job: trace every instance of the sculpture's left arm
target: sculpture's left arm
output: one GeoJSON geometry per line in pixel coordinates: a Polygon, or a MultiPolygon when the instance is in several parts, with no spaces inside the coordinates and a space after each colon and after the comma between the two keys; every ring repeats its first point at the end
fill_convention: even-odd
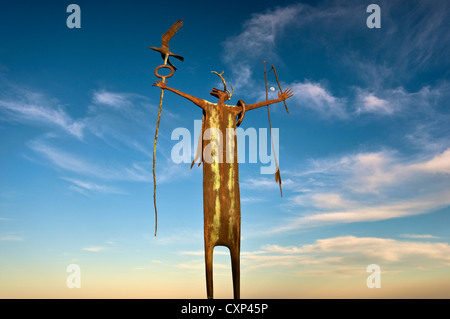
{"type": "Polygon", "coordinates": [[[247,111],[258,108],[264,106],[280,102],[284,101],[294,95],[291,89],[287,88],[284,92],[280,93],[278,93],[278,99],[274,99],[257,103],[247,105],[246,107],[246,111],[247,111]]]}
{"type": "Polygon", "coordinates": [[[165,83],[161,81],[157,81],[157,82],[152,85],[155,86],[156,86],[162,89],[166,89],[175,93],[189,100],[198,106],[205,110],[206,106],[206,102],[203,100],[188,94],[182,92],[176,89],[169,87],[166,86],[166,83],[165,83]]]}

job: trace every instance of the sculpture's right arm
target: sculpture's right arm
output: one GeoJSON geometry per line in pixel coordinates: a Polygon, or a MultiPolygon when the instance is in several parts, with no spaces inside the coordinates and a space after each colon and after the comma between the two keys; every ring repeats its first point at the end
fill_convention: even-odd
{"type": "Polygon", "coordinates": [[[187,99],[192,102],[198,106],[203,109],[205,109],[206,105],[205,101],[203,100],[188,94],[182,92],[176,89],[169,87],[166,86],[166,84],[160,81],[157,82],[152,85],[155,86],[156,86],[162,89],[165,89],[173,92],[187,99]]]}

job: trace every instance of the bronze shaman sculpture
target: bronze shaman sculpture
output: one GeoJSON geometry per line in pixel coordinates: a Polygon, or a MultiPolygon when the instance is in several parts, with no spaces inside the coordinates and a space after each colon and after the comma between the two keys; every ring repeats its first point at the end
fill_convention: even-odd
{"type": "MultiPolygon", "coordinates": [[[[240,242],[241,220],[238,161],[237,156],[237,138],[235,132],[236,126],[242,122],[243,116],[247,112],[257,108],[284,101],[293,95],[292,90],[288,89],[278,93],[278,98],[247,105],[240,99],[236,105],[225,104],[234,93],[229,91],[222,73],[212,72],[219,76],[225,85],[223,91],[213,87],[209,94],[218,99],[218,103],[213,103],[182,92],[176,89],[166,86],[165,77],[160,76],[155,72],[157,76],[164,79],[153,84],[161,89],[161,91],[167,90],[187,99],[202,109],[203,117],[201,136],[199,140],[199,147],[202,157],[199,165],[203,162],[203,194],[204,216],[204,241],[207,291],[207,298],[213,298],[213,250],[215,246],[225,246],[229,248],[231,257],[234,299],[240,299],[240,242]],[[208,145],[204,141],[208,139],[208,145]]],[[[193,164],[199,156],[198,152],[193,164]]],[[[165,63],[168,55],[166,52],[165,63]]]]}

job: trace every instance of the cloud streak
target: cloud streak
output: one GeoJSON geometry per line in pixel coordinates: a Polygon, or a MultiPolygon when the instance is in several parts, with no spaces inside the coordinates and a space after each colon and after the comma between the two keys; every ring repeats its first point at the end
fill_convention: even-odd
{"type": "Polygon", "coordinates": [[[0,235],[0,242],[20,242],[24,241],[24,238],[22,236],[18,236],[13,234],[7,233],[0,235]]]}
{"type": "MultiPolygon", "coordinates": [[[[34,141],[29,143],[30,148],[37,153],[41,154],[45,158],[50,161],[55,168],[74,173],[86,176],[98,178],[106,180],[131,181],[138,182],[148,182],[152,180],[151,171],[146,167],[143,164],[133,163],[129,167],[125,166],[114,166],[98,163],[92,160],[88,160],[70,153],[51,146],[41,141],[34,141]]],[[[69,180],[81,188],[94,190],[93,189],[99,190],[103,188],[98,185],[81,182],[75,179],[69,180]]],[[[150,167],[150,162],[146,166],[150,167]]]]}
{"type": "Polygon", "coordinates": [[[280,233],[339,223],[370,222],[403,217],[427,213],[450,206],[450,191],[447,186],[450,179],[450,148],[433,156],[421,157],[407,161],[387,151],[372,153],[361,153],[342,157],[337,159],[314,162],[310,170],[304,170],[296,175],[291,172],[287,174],[292,180],[294,193],[297,188],[300,193],[289,198],[288,209],[301,211],[298,216],[285,220],[282,224],[264,232],[266,234],[280,233]],[[422,191],[417,192],[418,185],[422,191]],[[297,181],[298,177],[302,182],[297,181]]]}
{"type": "Polygon", "coordinates": [[[433,263],[438,262],[435,266],[450,266],[450,246],[446,243],[436,243],[409,241],[401,241],[387,238],[365,237],[344,236],[317,240],[315,243],[305,245],[298,247],[293,246],[286,247],[275,245],[268,245],[264,247],[264,253],[294,256],[297,255],[307,255],[313,257],[317,255],[338,257],[340,263],[344,263],[356,257],[363,262],[371,260],[376,260],[380,262],[400,263],[406,261],[411,262],[411,258],[417,258],[416,262],[411,263],[416,267],[420,265],[426,260],[433,263]]]}
{"type": "Polygon", "coordinates": [[[338,94],[320,84],[324,79],[309,79],[302,82],[292,82],[282,86],[293,88],[295,94],[291,101],[295,101],[299,106],[313,109],[325,117],[332,117],[336,119],[356,119],[360,116],[369,115],[391,116],[396,115],[406,116],[413,106],[417,110],[429,108],[442,91],[436,83],[435,87],[424,86],[417,91],[411,91],[406,80],[434,65],[434,57],[448,66],[449,59],[446,54],[450,41],[445,41],[449,36],[442,26],[450,10],[450,6],[444,1],[429,3],[412,2],[406,11],[400,1],[390,1],[382,4],[383,20],[391,28],[386,32],[368,34],[364,19],[367,15],[364,3],[356,4],[352,1],[331,2],[325,1],[313,6],[305,4],[294,4],[278,7],[251,15],[248,20],[243,23],[241,32],[226,39],[223,44],[223,61],[230,67],[233,77],[230,81],[237,90],[246,91],[249,98],[260,98],[260,94],[254,94],[263,87],[262,78],[255,79],[254,67],[261,71],[261,62],[268,59],[281,67],[297,65],[297,61],[292,61],[292,50],[303,52],[302,46],[311,43],[320,44],[321,53],[332,52],[333,63],[329,65],[331,72],[345,73],[345,77],[358,78],[363,81],[335,83],[336,88],[341,86],[338,94]],[[370,46],[370,50],[361,51],[360,41],[341,42],[347,33],[370,43],[377,43],[370,46]],[[288,39],[292,33],[301,35],[295,39],[299,43],[284,47],[282,40],[288,39]],[[399,19],[407,25],[402,28],[397,27],[399,19]],[[330,32],[335,35],[330,38],[330,32]]]}
{"type": "Polygon", "coordinates": [[[92,252],[96,253],[104,251],[108,249],[107,247],[96,246],[94,247],[86,247],[81,249],[84,251],[92,252]]]}
{"type": "Polygon", "coordinates": [[[3,112],[11,120],[23,122],[28,122],[50,126],[59,128],[73,136],[79,139],[83,138],[85,126],[82,121],[72,119],[60,106],[56,105],[41,95],[34,92],[20,90],[20,94],[16,94],[10,98],[0,97],[0,112],[3,112]]]}
{"type": "Polygon", "coordinates": [[[119,108],[126,107],[131,105],[131,101],[129,100],[130,94],[119,93],[107,91],[105,90],[100,90],[102,91],[98,91],[94,92],[93,97],[93,102],[96,104],[100,104],[110,106],[117,109],[119,108]]]}
{"type": "Polygon", "coordinates": [[[258,14],[253,14],[251,18],[244,23],[242,32],[239,35],[231,37],[224,42],[224,49],[226,53],[223,58],[229,62],[234,61],[238,58],[253,58],[263,54],[270,56],[275,56],[276,43],[277,39],[285,30],[289,25],[296,22],[298,15],[302,10],[302,5],[297,4],[285,7],[281,7],[258,14]]]}
{"type": "Polygon", "coordinates": [[[104,185],[100,185],[96,183],[70,178],[63,177],[62,179],[66,180],[72,184],[70,188],[74,190],[83,194],[99,193],[106,194],[117,194],[122,195],[127,194],[126,192],[117,188],[109,186],[104,185]]]}
{"type": "MultiPolygon", "coordinates": [[[[63,177],[69,184],[69,189],[85,195],[100,194],[125,194],[120,188],[109,186],[94,180],[149,183],[153,181],[151,170],[151,135],[149,121],[155,113],[150,110],[154,107],[148,103],[147,99],[139,94],[98,90],[93,92],[91,105],[87,106],[87,112],[85,116],[75,119],[54,99],[43,94],[2,81],[5,85],[0,90],[0,117],[9,122],[18,122],[28,125],[43,127],[45,134],[27,142],[27,146],[42,160],[25,155],[25,157],[36,163],[47,165],[62,173],[63,177]],[[74,136],[76,141],[66,139],[74,136]]],[[[190,170],[180,165],[175,165],[164,153],[164,149],[159,148],[160,155],[164,157],[165,164],[158,170],[157,181],[163,183],[188,174],[190,170]]]]}
{"type": "Polygon", "coordinates": [[[327,117],[336,117],[342,119],[347,118],[346,103],[347,103],[346,99],[333,96],[330,91],[329,91],[320,84],[309,81],[306,81],[301,83],[295,82],[288,86],[293,90],[294,94],[293,100],[301,107],[309,108],[327,117]]]}
{"type": "MultiPolygon", "coordinates": [[[[282,269],[298,275],[317,276],[360,276],[366,273],[366,266],[375,262],[392,271],[399,272],[424,268],[431,269],[445,267],[450,267],[450,247],[447,243],[414,241],[410,240],[398,240],[389,238],[367,237],[359,237],[351,235],[319,239],[312,243],[298,246],[283,246],[274,244],[264,245],[258,251],[241,251],[241,260],[243,271],[254,271],[260,269],[273,268],[282,269]]],[[[185,268],[199,270],[204,268],[201,262],[202,250],[193,252],[184,252],[184,254],[198,257],[198,259],[185,262],[181,266],[185,268]]],[[[214,253],[229,256],[228,252],[219,252],[214,253]]]]}

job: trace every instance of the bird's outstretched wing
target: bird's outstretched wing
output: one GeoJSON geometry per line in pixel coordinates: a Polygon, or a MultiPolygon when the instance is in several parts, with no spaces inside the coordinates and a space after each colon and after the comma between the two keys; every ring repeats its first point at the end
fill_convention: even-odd
{"type": "Polygon", "coordinates": [[[162,46],[169,46],[169,41],[182,26],[183,24],[183,22],[181,18],[180,20],[173,24],[171,28],[165,33],[162,36],[162,46]]]}

